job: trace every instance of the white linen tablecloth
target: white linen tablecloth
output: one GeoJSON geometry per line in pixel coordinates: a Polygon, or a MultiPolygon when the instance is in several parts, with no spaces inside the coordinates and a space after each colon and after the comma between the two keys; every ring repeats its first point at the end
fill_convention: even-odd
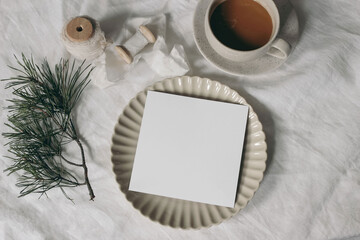
{"type": "MultiPolygon", "coordinates": [[[[356,0],[331,0],[327,1],[297,0],[292,1],[300,19],[301,35],[295,50],[285,64],[273,72],[256,76],[231,76],[219,70],[205,60],[196,48],[192,33],[192,17],[198,1],[154,0],[135,1],[131,0],[75,1],[45,0],[28,1],[24,0],[0,0],[0,78],[7,78],[15,74],[6,65],[14,65],[13,53],[18,56],[23,52],[39,61],[45,56],[52,65],[62,57],[70,57],[60,41],[60,33],[66,20],[78,15],[88,15],[98,20],[108,37],[119,33],[126,19],[137,17],[149,17],[164,13],[167,21],[166,43],[170,50],[176,44],[183,45],[190,68],[188,75],[195,75],[219,81],[238,91],[253,107],[263,124],[268,144],[268,164],[263,181],[248,206],[231,219],[211,228],[198,230],[181,230],[163,226],[144,217],[128,202],[120,191],[112,169],[110,146],[115,122],[129,100],[146,86],[161,79],[142,71],[117,82],[114,86],[102,89],[92,84],[86,89],[76,111],[76,121],[85,143],[90,177],[96,197],[94,202],[88,201],[88,194],[85,186],[67,190],[68,194],[74,199],[75,204],[66,199],[59,190],[53,190],[48,193],[49,198],[30,195],[23,198],[17,198],[20,189],[15,186],[17,175],[0,174],[0,239],[205,239],[360,239],[360,17],[360,3],[356,0]]],[[[7,130],[4,125],[7,120],[7,110],[2,109],[9,104],[4,100],[12,97],[10,90],[4,90],[5,83],[1,83],[1,131],[7,130]]],[[[2,156],[0,163],[0,170],[7,168],[12,162],[2,156]]],[[[1,136],[1,156],[7,155],[6,140],[1,136]]],[[[98,73],[98,78],[107,76],[98,73]]]]}

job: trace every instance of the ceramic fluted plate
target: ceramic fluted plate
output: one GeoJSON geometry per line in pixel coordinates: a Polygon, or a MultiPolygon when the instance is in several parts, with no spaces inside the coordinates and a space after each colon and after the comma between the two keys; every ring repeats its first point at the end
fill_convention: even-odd
{"type": "MultiPolygon", "coordinates": [[[[195,42],[201,54],[211,63],[223,71],[235,75],[253,75],[265,73],[280,67],[286,60],[291,57],[291,52],[287,59],[280,59],[266,54],[266,55],[254,60],[245,62],[239,62],[228,59],[218,54],[210,45],[205,34],[205,24],[204,26],[206,11],[212,0],[200,0],[197,6],[194,14],[193,25],[195,42]]],[[[273,0],[279,10],[280,20],[280,30],[277,36],[287,41],[292,46],[291,51],[293,51],[297,43],[299,36],[299,24],[297,15],[291,4],[288,0],[273,0]]]]}
{"type": "Polygon", "coordinates": [[[163,80],[152,85],[136,95],[125,108],[123,112],[120,116],[115,126],[115,131],[112,140],[112,155],[113,171],[114,171],[121,190],[136,209],[140,210],[143,215],[148,217],[152,220],[176,228],[195,228],[208,227],[215,224],[218,224],[234,215],[247,205],[248,201],[252,198],[259,185],[263,177],[263,173],[266,167],[266,161],[267,157],[266,148],[265,135],[262,129],[262,125],[258,119],[257,115],[249,104],[235,91],[221,83],[204,78],[196,77],[183,76],[163,80]],[[243,158],[240,173],[235,207],[231,208],[212,205],[130,191],[128,190],[139,134],[147,93],[148,90],[152,90],[193,97],[240,104],[249,106],[249,112],[243,158]]]}

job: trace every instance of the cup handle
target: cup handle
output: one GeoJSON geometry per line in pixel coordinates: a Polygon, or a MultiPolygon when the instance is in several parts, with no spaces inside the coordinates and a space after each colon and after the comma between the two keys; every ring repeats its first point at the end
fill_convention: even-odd
{"type": "Polygon", "coordinates": [[[291,47],[289,43],[284,40],[280,38],[277,38],[273,43],[270,48],[267,54],[280,59],[286,59],[288,56],[291,50],[291,47]]]}

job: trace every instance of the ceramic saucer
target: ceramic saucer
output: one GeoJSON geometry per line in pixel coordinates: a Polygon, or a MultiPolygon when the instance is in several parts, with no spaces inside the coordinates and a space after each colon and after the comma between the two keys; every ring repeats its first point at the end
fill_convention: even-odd
{"type": "MultiPolygon", "coordinates": [[[[265,55],[257,59],[246,62],[237,62],[223,57],[216,52],[210,45],[206,37],[205,32],[204,21],[207,8],[212,0],[200,0],[195,11],[193,23],[194,31],[194,36],[196,44],[202,55],[210,62],[220,69],[228,73],[236,75],[252,75],[264,73],[275,69],[282,65],[287,59],[280,59],[269,55],[265,55]]],[[[299,27],[297,14],[288,0],[274,0],[275,3],[278,8],[280,17],[280,30],[278,36],[287,41],[292,47],[292,52],[295,47],[299,36],[299,27]]]]}

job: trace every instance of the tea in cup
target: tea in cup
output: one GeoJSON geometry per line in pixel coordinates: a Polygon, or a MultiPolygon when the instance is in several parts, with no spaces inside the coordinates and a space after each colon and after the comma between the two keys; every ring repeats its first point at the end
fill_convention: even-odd
{"type": "Polygon", "coordinates": [[[212,48],[220,55],[231,60],[241,62],[250,61],[258,58],[266,54],[282,59],[287,58],[292,47],[284,40],[277,37],[280,24],[280,19],[278,9],[272,0],[215,0],[210,3],[205,16],[205,34],[212,48]]]}

